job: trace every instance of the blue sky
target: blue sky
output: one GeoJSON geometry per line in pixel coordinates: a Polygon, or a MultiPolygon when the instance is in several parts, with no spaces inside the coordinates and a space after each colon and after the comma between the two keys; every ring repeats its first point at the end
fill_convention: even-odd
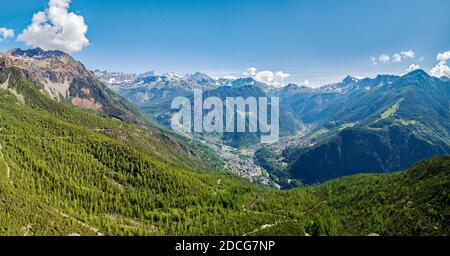
{"type": "MultiPolygon", "coordinates": [[[[249,67],[255,67],[259,70],[280,71],[291,75],[286,82],[303,83],[306,79],[313,85],[339,81],[347,74],[358,76],[371,76],[382,73],[402,74],[412,63],[428,71],[437,64],[436,55],[450,50],[450,0],[320,0],[316,1],[258,0],[164,0],[157,1],[145,0],[110,1],[72,0],[69,11],[83,17],[88,30],[85,36],[89,41],[89,45],[72,54],[92,69],[104,69],[127,72],[140,72],[149,71],[187,73],[199,71],[216,76],[232,75],[239,76],[249,67]],[[379,58],[383,54],[391,58],[384,64],[379,58]],[[400,54],[411,50],[415,52],[414,57],[400,54]],[[395,52],[400,55],[400,62],[393,61],[395,52]],[[375,57],[375,65],[369,57],[375,57]]],[[[16,37],[30,24],[33,13],[47,9],[48,0],[16,0],[3,2],[0,11],[0,28],[14,29],[16,37]]],[[[25,43],[12,37],[0,42],[0,52],[16,47],[27,48],[25,43]]]]}

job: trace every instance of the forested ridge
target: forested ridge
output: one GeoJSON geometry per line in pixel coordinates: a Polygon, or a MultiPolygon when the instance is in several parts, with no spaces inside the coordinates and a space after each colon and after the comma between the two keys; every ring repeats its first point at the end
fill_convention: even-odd
{"type": "Polygon", "coordinates": [[[52,100],[38,91],[38,87],[23,78],[18,70],[12,68],[0,70],[0,85],[9,79],[9,90],[0,89],[0,235],[247,235],[367,235],[374,232],[383,235],[403,234],[410,235],[449,235],[449,185],[450,157],[440,157],[420,163],[404,173],[380,175],[361,175],[339,179],[319,186],[282,191],[258,187],[222,169],[222,165],[215,155],[192,141],[180,138],[157,126],[131,124],[113,119],[102,118],[93,113],[52,100]]]}

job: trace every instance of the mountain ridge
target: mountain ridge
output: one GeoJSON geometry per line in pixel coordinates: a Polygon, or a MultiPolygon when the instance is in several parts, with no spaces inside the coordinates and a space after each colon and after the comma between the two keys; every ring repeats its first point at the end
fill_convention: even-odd
{"type": "Polygon", "coordinates": [[[338,97],[336,101],[330,104],[329,109],[337,108],[340,110],[331,112],[323,120],[323,125],[327,130],[323,139],[319,140],[314,147],[290,151],[291,166],[288,172],[295,173],[296,177],[302,179],[308,183],[322,182],[327,179],[363,172],[389,172],[396,171],[406,168],[416,161],[436,155],[450,154],[450,126],[448,121],[450,117],[450,85],[437,78],[432,77],[419,69],[400,77],[378,77],[375,84],[370,79],[360,83],[363,88],[365,83],[373,89],[366,92],[362,89],[358,89],[345,96],[338,97]]]}
{"type": "MultiPolygon", "coordinates": [[[[383,175],[359,175],[334,180],[319,186],[280,191],[254,185],[233,174],[223,170],[223,165],[215,154],[195,141],[178,136],[159,126],[142,125],[129,120],[113,118],[109,115],[77,107],[62,98],[58,100],[45,93],[41,84],[32,82],[31,76],[48,78],[60,72],[46,73],[42,67],[32,70],[12,66],[11,59],[0,57],[0,235],[84,235],[88,236],[103,235],[233,235],[237,236],[248,235],[367,235],[375,232],[381,235],[449,235],[449,201],[450,157],[438,157],[418,163],[405,172],[383,175]]],[[[403,104],[383,112],[375,124],[379,125],[395,117],[395,113],[403,111],[403,104]]],[[[235,93],[236,89],[256,91],[263,96],[264,91],[253,85],[238,87],[221,87],[235,93]]]]}
{"type": "Polygon", "coordinates": [[[5,53],[0,55],[0,69],[5,70],[14,68],[20,71],[13,84],[6,76],[3,82],[9,81],[7,87],[14,87],[17,80],[23,78],[34,83],[42,93],[54,100],[68,102],[73,105],[112,117],[135,122],[142,122],[144,118],[138,109],[113,92],[101,82],[97,78],[91,71],[87,70],[83,64],[64,52],[60,51],[47,51],[37,48],[26,50],[14,49],[5,53]]]}

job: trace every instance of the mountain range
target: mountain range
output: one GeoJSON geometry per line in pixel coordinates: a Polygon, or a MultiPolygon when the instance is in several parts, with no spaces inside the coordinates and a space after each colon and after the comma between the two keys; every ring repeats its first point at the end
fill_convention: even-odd
{"type": "MultiPolygon", "coordinates": [[[[24,50],[16,49],[0,55],[0,235],[367,235],[375,233],[382,235],[449,235],[450,157],[436,157],[417,163],[407,170],[393,174],[364,174],[335,179],[317,186],[280,190],[253,184],[226,170],[223,158],[196,138],[188,138],[174,133],[145,115],[145,108],[151,101],[137,107],[110,89],[96,75],[66,53],[36,49],[24,50]]],[[[358,166],[358,172],[386,172],[422,158],[447,152],[448,132],[449,83],[443,79],[432,78],[422,71],[416,71],[401,77],[381,76],[375,79],[347,79],[340,83],[320,89],[313,89],[292,85],[279,89],[248,79],[227,80],[224,84],[213,84],[203,75],[184,77],[152,75],[157,79],[122,77],[129,80],[123,83],[116,77],[116,90],[123,91],[138,78],[165,96],[165,89],[189,91],[183,86],[209,88],[205,92],[220,96],[246,92],[250,95],[283,95],[283,122],[290,120],[303,129],[300,135],[286,133],[283,139],[294,143],[275,144],[259,149],[273,154],[260,154],[260,160],[272,175],[311,184],[357,172],[348,167],[358,166]],[[370,159],[378,159],[377,165],[387,168],[373,171],[370,159]],[[298,109],[304,101],[306,108],[298,109]],[[329,161],[336,161],[334,169],[329,161]],[[299,160],[309,161],[307,166],[299,160]]]]}
{"type": "MultiPolygon", "coordinates": [[[[338,177],[364,172],[389,172],[401,170],[411,165],[416,161],[437,155],[445,155],[450,153],[450,125],[448,121],[450,117],[450,83],[441,80],[430,76],[422,70],[417,70],[402,76],[379,76],[373,79],[354,80],[346,83],[336,84],[337,92],[329,93],[320,93],[307,96],[311,100],[321,102],[303,112],[297,112],[301,119],[307,124],[317,124],[311,135],[320,135],[313,146],[305,147],[301,146],[295,149],[289,149],[284,153],[290,162],[290,166],[287,171],[294,177],[310,184],[338,177]]],[[[304,100],[304,95],[294,96],[286,101],[294,107],[304,100]]]]}
{"type": "MultiPolygon", "coordinates": [[[[39,90],[54,100],[68,102],[74,105],[97,112],[109,117],[114,117],[135,122],[139,120],[141,116],[138,109],[118,95],[114,93],[106,86],[98,80],[96,76],[85,68],[83,64],[75,60],[66,53],[59,51],[45,51],[39,48],[27,50],[14,49],[2,55],[0,59],[0,67],[5,68],[13,68],[23,74],[26,79],[38,85],[39,90]]],[[[13,90],[14,85],[16,81],[11,81],[8,77],[2,86],[13,90]]],[[[17,91],[21,88],[15,88],[17,91]]]]}
{"type": "MultiPolygon", "coordinates": [[[[213,78],[203,73],[188,74],[181,76],[173,73],[160,75],[152,71],[138,75],[104,71],[95,71],[94,73],[105,83],[112,89],[125,98],[140,107],[142,111],[146,113],[165,126],[169,127],[173,112],[171,108],[171,103],[174,98],[178,96],[184,96],[190,98],[193,103],[193,89],[202,89],[204,98],[214,96],[224,100],[228,97],[267,97],[273,94],[277,89],[264,83],[259,82],[251,78],[230,79],[224,78],[213,78]]],[[[247,132],[241,133],[222,133],[217,135],[224,144],[235,147],[243,147],[258,144],[260,140],[261,133],[256,134],[247,132]]],[[[282,116],[280,126],[280,133],[283,135],[291,135],[295,133],[299,126],[298,122],[288,110],[282,107],[280,114],[282,116]]]]}
{"type": "MultiPolygon", "coordinates": [[[[135,76],[141,78],[127,82],[117,90],[119,94],[140,106],[143,111],[151,115],[162,124],[169,125],[171,116],[170,103],[175,96],[192,94],[192,88],[202,88],[207,96],[218,96],[222,98],[234,96],[248,97],[275,96],[280,97],[281,107],[280,125],[283,136],[297,136],[297,132],[306,133],[302,136],[303,142],[286,146],[284,142],[268,147],[277,150],[265,150],[263,146],[257,155],[257,161],[269,171],[275,180],[297,180],[303,184],[315,184],[331,179],[363,172],[391,172],[405,169],[419,160],[438,155],[450,154],[450,127],[448,121],[450,117],[450,84],[448,79],[432,77],[422,70],[416,70],[402,76],[386,75],[362,79],[348,76],[341,82],[314,88],[290,84],[282,88],[276,88],[249,78],[243,78],[232,80],[220,80],[211,78],[204,74],[178,76],[174,79],[156,78],[152,72],[151,81],[165,81],[164,86],[156,82],[142,83],[144,75],[135,76]],[[204,83],[200,83],[191,77],[201,78],[204,83]]],[[[223,143],[235,147],[244,147],[257,144],[258,134],[225,133],[221,138],[223,143]]]]}

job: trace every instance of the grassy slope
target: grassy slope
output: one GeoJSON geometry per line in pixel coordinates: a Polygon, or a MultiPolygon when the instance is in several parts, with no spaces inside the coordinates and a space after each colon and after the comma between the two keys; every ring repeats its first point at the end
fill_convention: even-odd
{"type": "MultiPolygon", "coordinates": [[[[359,89],[346,94],[339,94],[334,96],[328,101],[324,100],[325,110],[319,109],[325,113],[318,115],[319,127],[328,127],[327,134],[323,133],[323,129],[317,130],[315,135],[322,132],[318,142],[314,147],[307,147],[293,148],[285,151],[290,163],[287,171],[291,178],[298,179],[307,184],[311,184],[363,172],[378,173],[398,171],[407,168],[417,161],[440,155],[450,154],[450,125],[449,118],[450,84],[429,76],[420,69],[402,77],[389,79],[385,81],[383,77],[362,80],[359,85],[359,89]],[[355,125],[351,128],[341,129],[350,124],[355,125]],[[366,87],[371,89],[367,92],[366,87]]],[[[307,97],[300,95],[296,97],[307,97]]]]}
{"type": "Polygon", "coordinates": [[[276,191],[260,189],[231,174],[220,172],[205,172],[215,170],[213,157],[205,161],[206,152],[200,157],[195,150],[188,150],[195,145],[178,144],[155,128],[132,125],[115,120],[108,120],[87,112],[49,100],[26,81],[20,80],[16,86],[26,100],[26,105],[18,103],[12,94],[0,89],[0,138],[2,156],[0,160],[0,235],[67,235],[73,233],[85,235],[206,235],[239,235],[248,234],[305,235],[367,234],[374,231],[383,234],[448,234],[449,170],[450,158],[442,158],[420,164],[405,174],[381,175],[363,175],[341,179],[316,187],[286,191],[276,191]]]}
{"type": "Polygon", "coordinates": [[[295,190],[299,191],[304,190],[309,196],[314,197],[317,204],[304,215],[308,220],[306,224],[289,221],[256,233],[262,235],[271,234],[288,235],[292,233],[302,235],[302,227],[310,235],[367,235],[371,233],[377,233],[383,235],[448,235],[450,231],[450,157],[437,157],[426,161],[419,162],[405,172],[393,174],[364,174],[341,178],[319,186],[295,190]]]}

